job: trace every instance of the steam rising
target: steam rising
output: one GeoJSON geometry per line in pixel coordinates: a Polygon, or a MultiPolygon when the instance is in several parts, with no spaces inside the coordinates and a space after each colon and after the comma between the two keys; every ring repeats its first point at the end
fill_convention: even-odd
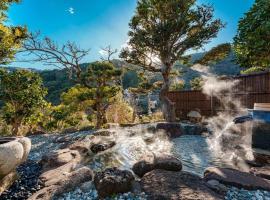
{"type": "Polygon", "coordinates": [[[120,128],[116,127],[110,129],[116,133],[110,139],[116,141],[116,145],[108,151],[95,155],[94,160],[94,165],[100,164],[100,166],[93,166],[91,167],[97,170],[97,168],[101,169],[109,166],[112,167],[118,167],[124,169],[131,169],[133,165],[147,155],[171,154],[172,143],[171,142],[166,134],[162,132],[154,133],[150,133],[152,132],[147,129],[150,128],[146,125],[140,125],[130,128],[120,128]]]}
{"type": "Polygon", "coordinates": [[[239,80],[231,80],[219,78],[217,77],[209,71],[209,67],[197,64],[191,67],[202,74],[203,84],[203,93],[213,98],[217,98],[220,102],[221,106],[220,111],[217,115],[208,119],[209,128],[213,133],[212,137],[208,138],[208,143],[210,147],[214,154],[224,157],[226,159],[237,168],[243,170],[247,170],[247,167],[244,161],[247,160],[252,160],[253,156],[251,146],[251,131],[247,123],[239,125],[235,125],[232,120],[237,116],[241,115],[245,115],[246,110],[241,103],[240,100],[233,95],[233,88],[238,84],[239,80]]]}

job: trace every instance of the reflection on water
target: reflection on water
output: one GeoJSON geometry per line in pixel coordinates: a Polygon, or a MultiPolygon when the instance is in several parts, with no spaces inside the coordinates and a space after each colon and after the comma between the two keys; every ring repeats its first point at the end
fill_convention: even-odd
{"type": "Polygon", "coordinates": [[[226,160],[222,159],[222,157],[215,154],[211,151],[205,137],[201,136],[193,135],[187,135],[176,138],[172,140],[173,144],[172,152],[174,155],[182,160],[183,168],[183,170],[191,172],[197,174],[201,176],[203,175],[204,171],[207,167],[213,166],[228,167],[232,167],[226,160]]]}

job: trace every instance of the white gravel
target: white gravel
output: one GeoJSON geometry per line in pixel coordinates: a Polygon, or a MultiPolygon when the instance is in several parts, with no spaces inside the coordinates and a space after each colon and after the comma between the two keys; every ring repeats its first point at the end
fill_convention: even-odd
{"type": "Polygon", "coordinates": [[[29,136],[30,140],[31,138],[32,145],[30,153],[28,159],[35,161],[37,161],[41,160],[42,156],[57,150],[65,143],[63,142],[58,142],[65,139],[71,142],[84,137],[91,134],[94,131],[84,131],[82,132],[77,132],[69,134],[49,134],[39,135],[29,136]]]}

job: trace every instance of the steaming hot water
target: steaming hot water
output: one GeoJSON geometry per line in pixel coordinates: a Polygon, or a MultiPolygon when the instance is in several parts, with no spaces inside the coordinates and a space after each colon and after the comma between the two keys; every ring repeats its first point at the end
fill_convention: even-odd
{"type": "MultiPolygon", "coordinates": [[[[233,117],[230,113],[220,113],[216,116],[208,119],[209,128],[214,133],[209,137],[187,135],[171,140],[162,132],[153,134],[149,129],[156,124],[148,125],[140,125],[128,128],[115,128],[116,134],[112,137],[116,144],[114,147],[106,151],[93,156],[92,162],[90,164],[93,169],[99,170],[108,167],[117,167],[129,169],[144,156],[152,153],[157,154],[172,154],[182,160],[184,170],[192,172],[202,176],[205,169],[210,166],[233,167],[246,170],[245,159],[252,159],[251,142],[250,143],[251,135],[248,131],[241,135],[234,133],[234,129],[240,127],[234,126],[233,117]]],[[[209,72],[209,68],[205,66],[197,65],[193,69],[201,72],[204,80],[203,93],[209,96],[215,95],[222,103],[225,110],[230,110],[232,105],[237,108],[240,115],[245,109],[241,106],[241,102],[230,95],[224,96],[217,95],[231,90],[239,82],[231,81],[221,80],[209,72]]],[[[126,98],[131,100],[131,96],[127,93],[126,98]]]]}
{"type": "Polygon", "coordinates": [[[116,141],[116,145],[112,148],[104,152],[95,155],[89,165],[95,170],[101,170],[108,167],[118,167],[124,169],[131,169],[134,163],[138,161],[144,156],[153,153],[157,155],[160,154],[169,154],[179,158],[182,162],[184,171],[185,170],[202,176],[205,169],[210,166],[217,166],[228,167],[232,164],[227,162],[228,160],[221,156],[214,153],[211,149],[209,143],[207,143],[207,137],[192,135],[188,135],[173,139],[169,139],[166,134],[161,132],[157,133],[152,133],[150,129],[154,124],[150,125],[140,125],[128,128],[116,128],[113,130],[117,133],[112,137],[116,141]]]}
{"type": "Polygon", "coordinates": [[[140,160],[144,156],[152,153],[157,154],[170,154],[171,152],[172,144],[166,135],[167,134],[159,133],[154,134],[147,130],[149,127],[146,125],[140,125],[130,128],[115,128],[111,129],[114,133],[113,139],[116,143],[116,145],[110,149],[104,152],[94,155],[93,160],[90,164],[93,168],[97,170],[102,169],[108,167],[119,167],[124,169],[128,169],[132,168],[133,164],[140,160]]]}

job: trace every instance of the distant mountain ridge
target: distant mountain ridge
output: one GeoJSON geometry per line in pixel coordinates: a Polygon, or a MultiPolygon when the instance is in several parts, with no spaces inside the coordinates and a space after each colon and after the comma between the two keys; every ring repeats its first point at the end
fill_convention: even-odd
{"type": "MultiPolygon", "coordinates": [[[[69,80],[66,69],[43,70],[39,70],[28,68],[27,69],[39,73],[43,80],[45,86],[48,90],[47,100],[56,105],[60,103],[60,97],[61,93],[66,92],[70,88],[75,85],[75,82],[69,80]]],[[[213,65],[209,65],[210,72],[219,76],[225,75],[226,76],[230,76],[239,75],[242,69],[241,67],[234,63],[235,56],[231,53],[227,58],[213,65]]],[[[137,69],[135,65],[130,65],[120,60],[116,59],[113,61],[116,67],[122,68],[124,66],[129,65],[129,68],[134,68],[134,70],[129,71],[125,72],[124,76],[122,78],[122,82],[124,90],[129,87],[135,87],[138,85],[139,81],[138,77],[136,73],[137,69]]],[[[190,81],[195,78],[200,76],[202,74],[199,72],[194,70],[190,67],[184,65],[176,64],[174,68],[175,69],[181,72],[182,75],[179,78],[185,82],[185,88],[186,90],[190,89],[190,81]]],[[[197,53],[191,55],[191,61],[193,62],[201,58],[205,53],[197,53]]],[[[162,77],[157,75],[157,76],[153,78],[155,81],[162,80],[162,77]]],[[[10,71],[22,68],[10,67],[5,67],[10,71]]],[[[82,66],[83,70],[90,64],[85,62],[82,66]]]]}

